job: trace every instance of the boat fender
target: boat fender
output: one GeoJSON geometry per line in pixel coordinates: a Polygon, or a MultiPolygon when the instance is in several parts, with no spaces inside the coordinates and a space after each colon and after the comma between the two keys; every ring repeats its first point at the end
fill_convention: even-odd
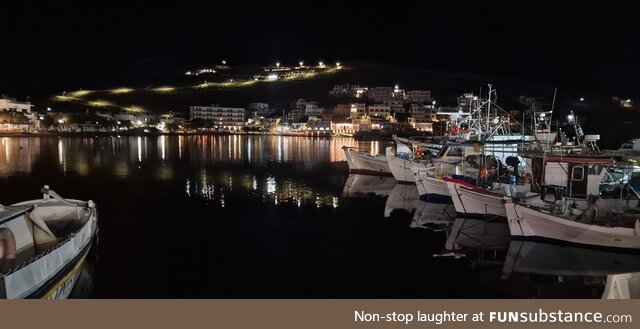
{"type": "Polygon", "coordinates": [[[4,228],[0,228],[0,259],[15,259],[16,255],[16,243],[15,238],[13,234],[10,229],[4,228]]]}

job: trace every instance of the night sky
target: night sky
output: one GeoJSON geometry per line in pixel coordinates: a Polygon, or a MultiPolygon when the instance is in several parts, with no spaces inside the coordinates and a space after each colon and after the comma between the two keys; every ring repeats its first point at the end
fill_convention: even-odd
{"type": "Polygon", "coordinates": [[[184,68],[215,63],[224,58],[232,64],[266,64],[278,61],[294,63],[301,59],[309,61],[374,61],[421,69],[476,72],[514,77],[624,97],[640,97],[640,32],[640,3],[629,1],[610,1],[594,3],[581,1],[483,1],[477,4],[466,1],[426,1],[347,4],[347,2],[291,2],[271,1],[267,3],[206,1],[198,2],[173,1],[169,4],[147,1],[130,4],[111,1],[73,3],[53,2],[47,4],[7,1],[2,4],[2,39],[0,93],[20,98],[30,95],[55,93],[65,89],[96,88],[129,85],[138,86],[184,68]]]}

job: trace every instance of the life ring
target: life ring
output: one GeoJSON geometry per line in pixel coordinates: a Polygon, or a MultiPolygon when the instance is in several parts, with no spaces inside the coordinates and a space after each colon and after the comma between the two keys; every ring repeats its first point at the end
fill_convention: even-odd
{"type": "Polygon", "coordinates": [[[4,228],[0,228],[0,260],[5,259],[16,259],[16,243],[15,238],[13,234],[10,229],[4,228]]]}

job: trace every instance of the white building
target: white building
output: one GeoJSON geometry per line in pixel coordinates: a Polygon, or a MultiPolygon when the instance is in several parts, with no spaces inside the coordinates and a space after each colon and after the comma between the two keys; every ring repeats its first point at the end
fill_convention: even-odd
{"type": "Polygon", "coordinates": [[[295,103],[295,109],[302,110],[304,110],[307,106],[308,105],[319,105],[319,102],[307,101],[304,99],[297,99],[295,103]]]}
{"type": "Polygon", "coordinates": [[[366,87],[356,87],[352,86],[352,97],[359,98],[366,98],[368,93],[368,88],[366,87]]]}
{"type": "Polygon", "coordinates": [[[366,117],[367,114],[366,109],[366,104],[364,103],[354,103],[350,104],[350,118],[353,119],[361,118],[366,117]]]}
{"type": "Polygon", "coordinates": [[[419,131],[426,132],[433,132],[433,122],[429,120],[420,119],[416,119],[416,118],[411,117],[407,119],[411,127],[419,131]]]}
{"type": "Polygon", "coordinates": [[[406,98],[406,93],[404,89],[400,89],[396,86],[393,91],[393,99],[398,100],[404,102],[404,101],[406,98]]]}
{"type": "Polygon", "coordinates": [[[324,109],[317,106],[319,105],[315,104],[307,104],[305,107],[305,109],[304,114],[307,116],[319,116],[323,114],[324,113],[324,109]]]}
{"type": "Polygon", "coordinates": [[[392,113],[405,113],[404,104],[403,106],[403,101],[399,100],[386,100],[388,101],[383,101],[383,105],[387,105],[390,106],[392,113]]]}
{"type": "Polygon", "coordinates": [[[406,103],[422,103],[431,102],[431,91],[429,90],[412,90],[407,92],[405,100],[406,103]]]}
{"type": "Polygon", "coordinates": [[[20,113],[26,116],[30,122],[33,123],[37,121],[35,113],[32,113],[31,109],[34,105],[29,102],[20,102],[15,99],[6,97],[2,96],[4,97],[0,97],[0,111],[14,111],[20,113]]]}
{"type": "Polygon", "coordinates": [[[137,115],[129,114],[117,114],[112,117],[117,121],[121,122],[125,121],[129,121],[132,125],[136,127],[149,126],[153,124],[158,123],[160,118],[157,114],[135,114],[137,115]]]}
{"type": "Polygon", "coordinates": [[[419,104],[411,104],[409,110],[410,116],[414,118],[419,120],[432,121],[437,121],[437,111],[432,108],[432,106],[423,105],[419,104]]]}
{"type": "Polygon", "coordinates": [[[465,93],[461,95],[460,95],[457,99],[458,106],[462,107],[466,112],[470,109],[475,108],[479,106],[481,100],[476,96],[475,97],[473,93],[465,93]]]}
{"type": "Polygon", "coordinates": [[[394,99],[394,88],[392,87],[373,87],[368,90],[367,94],[367,98],[376,102],[382,102],[392,100],[394,99]]]}
{"type": "Polygon", "coordinates": [[[245,125],[244,114],[246,109],[240,108],[222,107],[218,105],[214,105],[210,106],[190,106],[190,120],[197,119],[209,120],[214,121],[214,128],[230,131],[239,130],[245,125]]]}
{"type": "Polygon", "coordinates": [[[332,89],[329,93],[330,95],[341,96],[347,96],[351,95],[351,88],[350,84],[343,84],[339,85],[334,85],[332,89]]]}
{"type": "Polygon", "coordinates": [[[389,105],[377,104],[373,105],[368,106],[368,115],[371,117],[388,118],[391,116],[391,106],[389,105]]]}
{"type": "Polygon", "coordinates": [[[310,119],[307,123],[307,129],[315,133],[317,132],[324,133],[329,133],[331,132],[331,128],[332,126],[331,121],[317,119],[313,120],[310,119]]]}

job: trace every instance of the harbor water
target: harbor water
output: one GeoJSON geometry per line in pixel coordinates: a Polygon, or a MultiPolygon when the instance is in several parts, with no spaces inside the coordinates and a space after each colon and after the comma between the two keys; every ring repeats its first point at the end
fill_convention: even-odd
{"type": "Polygon", "coordinates": [[[456,218],[452,205],[432,204],[418,200],[414,185],[397,184],[392,177],[349,175],[342,146],[353,146],[375,154],[384,154],[386,142],[358,141],[347,138],[224,135],[216,136],[0,137],[0,202],[5,205],[39,197],[40,188],[47,183],[64,197],[95,200],[99,213],[99,235],[85,272],[90,284],[78,285],[82,292],[73,296],[100,298],[601,298],[607,274],[640,271],[640,255],[535,242],[511,241],[506,222],[456,218]]]}

